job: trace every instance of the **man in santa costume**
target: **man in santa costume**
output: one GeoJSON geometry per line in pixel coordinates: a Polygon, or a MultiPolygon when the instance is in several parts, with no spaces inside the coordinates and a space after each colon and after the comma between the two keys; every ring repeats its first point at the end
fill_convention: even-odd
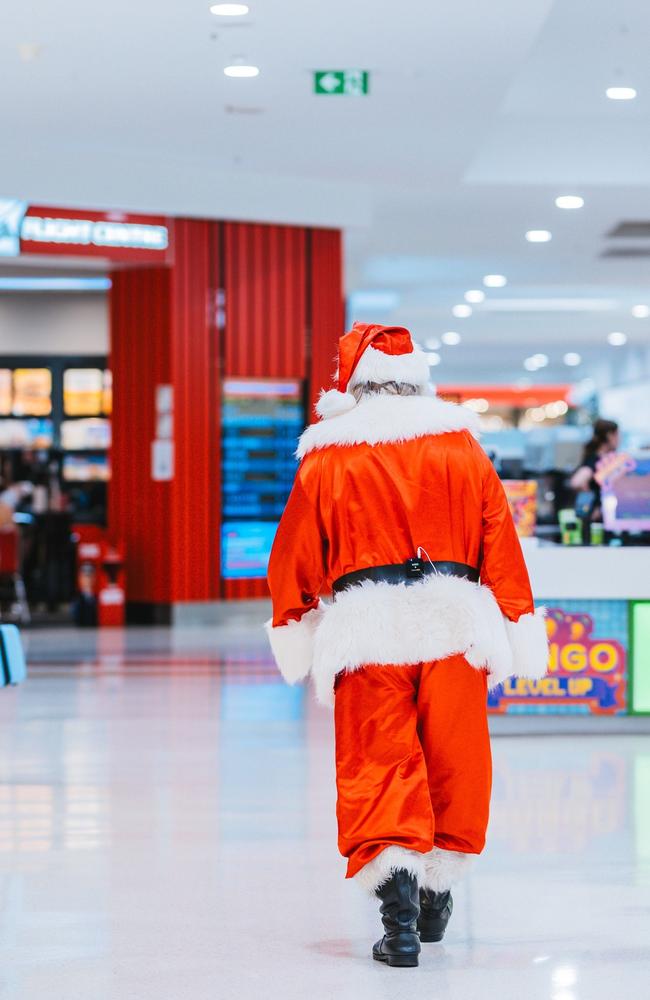
{"type": "Polygon", "coordinates": [[[547,644],[543,610],[535,610],[526,567],[502,485],[476,438],[475,416],[467,409],[440,401],[431,394],[427,361],[404,328],[357,324],[339,341],[338,387],[322,394],[316,409],[322,420],[306,429],[298,447],[300,466],[273,546],[268,573],[274,616],[266,626],[277,665],[289,684],[312,675],[318,699],[335,706],[338,848],[348,860],[347,873],[380,898],[385,936],[373,947],[373,958],[393,966],[417,966],[421,941],[441,941],[452,907],[450,888],[484,847],[491,787],[491,761],[486,708],[487,687],[514,675],[539,678],[546,672],[547,644]],[[333,590],[333,602],[320,600],[322,590],[333,590]]]}

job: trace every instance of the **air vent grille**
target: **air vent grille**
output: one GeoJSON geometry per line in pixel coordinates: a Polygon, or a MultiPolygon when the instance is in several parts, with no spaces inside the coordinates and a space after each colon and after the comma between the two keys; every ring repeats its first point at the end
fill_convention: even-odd
{"type": "Polygon", "coordinates": [[[607,238],[643,238],[650,239],[650,221],[639,221],[624,221],[620,223],[607,233],[607,238]]]}
{"type": "Polygon", "coordinates": [[[650,258],[650,247],[610,247],[603,252],[600,256],[603,258],[650,258]]]}

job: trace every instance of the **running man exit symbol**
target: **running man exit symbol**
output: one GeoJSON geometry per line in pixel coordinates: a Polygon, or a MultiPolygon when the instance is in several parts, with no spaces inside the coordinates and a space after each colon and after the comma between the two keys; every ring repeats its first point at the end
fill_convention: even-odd
{"type": "Polygon", "coordinates": [[[314,72],[314,94],[321,95],[367,96],[369,90],[369,71],[351,69],[340,71],[332,70],[318,71],[314,72]]]}

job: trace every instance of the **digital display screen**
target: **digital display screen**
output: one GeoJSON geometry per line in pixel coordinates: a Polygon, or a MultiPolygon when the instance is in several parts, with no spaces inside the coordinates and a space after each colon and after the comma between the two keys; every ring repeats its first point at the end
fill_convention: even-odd
{"type": "Polygon", "coordinates": [[[634,454],[618,453],[617,462],[604,463],[604,468],[598,467],[598,474],[602,483],[602,501],[603,521],[606,529],[613,532],[630,531],[650,531],[650,454],[634,454]]]}
{"type": "Polygon", "coordinates": [[[65,455],[62,464],[62,475],[65,482],[107,482],[110,478],[110,468],[107,456],[87,456],[65,455]]]}
{"type": "Polygon", "coordinates": [[[0,420],[0,447],[28,449],[47,449],[53,446],[54,429],[52,420],[34,418],[23,420],[12,419],[0,420]]]}
{"type": "Polygon", "coordinates": [[[302,399],[302,384],[299,380],[234,379],[225,381],[223,389],[222,445],[222,575],[224,579],[265,577],[273,538],[292,486],[297,466],[295,454],[298,439],[304,427],[304,409],[302,399]]]}
{"type": "Polygon", "coordinates": [[[50,370],[45,368],[20,368],[13,371],[13,414],[17,416],[48,416],[52,410],[52,375],[50,370]]]}
{"type": "Polygon", "coordinates": [[[67,451],[80,450],[105,450],[109,448],[111,443],[111,422],[102,418],[81,418],[81,419],[61,421],[61,438],[62,448],[67,451]]]}

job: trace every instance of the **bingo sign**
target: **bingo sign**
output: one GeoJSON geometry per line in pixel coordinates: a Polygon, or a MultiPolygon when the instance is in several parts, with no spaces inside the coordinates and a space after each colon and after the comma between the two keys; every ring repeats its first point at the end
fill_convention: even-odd
{"type": "Polygon", "coordinates": [[[615,637],[608,637],[600,621],[598,629],[593,614],[549,606],[546,623],[549,640],[549,663],[547,676],[539,680],[511,677],[489,693],[488,710],[498,714],[591,714],[602,715],[625,714],[626,707],[627,652],[624,637],[627,630],[627,611],[626,602],[602,601],[603,619],[613,617],[615,637]]]}

